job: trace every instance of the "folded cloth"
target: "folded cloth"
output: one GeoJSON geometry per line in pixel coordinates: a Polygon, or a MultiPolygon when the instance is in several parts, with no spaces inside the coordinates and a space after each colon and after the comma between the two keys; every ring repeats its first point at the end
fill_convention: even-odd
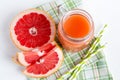
{"type": "MultiPolygon", "coordinates": [[[[77,76],[75,80],[113,80],[113,79],[108,69],[105,59],[104,55],[102,51],[99,51],[96,55],[92,56],[89,60],[88,58],[85,64],[84,62],[83,68],[80,72],[78,76],[77,76]]],[[[79,8],[80,3],[81,5],[81,0],[55,0],[57,1],[53,1],[36,7],[38,9],[44,10],[48,12],[53,18],[55,21],[57,25],[62,15],[68,11],[76,8],[79,8]]],[[[85,49],[81,51],[76,53],[72,53],[68,52],[64,49],[63,48],[64,57],[64,61],[62,65],[59,69],[58,71],[51,75],[45,78],[32,78],[28,77],[28,80],[56,80],[60,77],[64,75],[64,74],[72,69],[82,60],[85,55],[85,54],[88,49],[85,49]]],[[[64,79],[62,80],[69,80],[69,78],[64,79]]]]}

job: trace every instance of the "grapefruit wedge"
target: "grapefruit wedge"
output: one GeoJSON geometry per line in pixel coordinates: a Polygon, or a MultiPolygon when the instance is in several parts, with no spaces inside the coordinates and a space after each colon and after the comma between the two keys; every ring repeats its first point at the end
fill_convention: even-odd
{"type": "Polygon", "coordinates": [[[36,9],[29,9],[27,10],[26,10],[20,13],[15,17],[10,26],[10,34],[13,41],[17,47],[24,51],[28,51],[34,49],[32,48],[40,47],[45,44],[54,40],[56,31],[55,27],[55,23],[50,15],[44,11],[36,9]]]}
{"type": "Polygon", "coordinates": [[[18,62],[19,63],[26,67],[25,71],[24,69],[24,74],[31,77],[39,78],[46,77],[58,70],[58,69],[61,65],[63,61],[63,55],[62,51],[55,41],[48,43],[38,48],[36,48],[30,51],[21,52],[17,53],[17,58],[16,58],[18,62]]]}

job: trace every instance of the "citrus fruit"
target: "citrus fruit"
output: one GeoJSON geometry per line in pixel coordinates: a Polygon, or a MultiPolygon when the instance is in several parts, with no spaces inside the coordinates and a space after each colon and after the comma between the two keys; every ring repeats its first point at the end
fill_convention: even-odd
{"type": "Polygon", "coordinates": [[[17,58],[18,62],[24,66],[26,66],[26,70],[25,68],[24,73],[25,74],[28,76],[33,77],[37,77],[41,78],[42,77],[46,77],[53,73],[61,66],[63,59],[63,55],[62,51],[55,41],[48,43],[38,48],[36,48],[30,51],[21,52],[17,53],[17,58]]]}
{"type": "Polygon", "coordinates": [[[34,48],[39,47],[45,44],[46,43],[53,41],[55,36],[56,31],[55,27],[55,23],[50,15],[44,11],[36,9],[29,9],[27,10],[26,10],[20,13],[15,17],[10,26],[10,34],[12,39],[16,46],[22,50],[27,51],[32,50],[34,48]]]}

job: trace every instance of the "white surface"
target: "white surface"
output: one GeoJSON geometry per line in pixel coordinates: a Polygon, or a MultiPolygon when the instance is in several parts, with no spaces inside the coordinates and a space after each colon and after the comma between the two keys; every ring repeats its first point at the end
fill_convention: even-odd
{"type": "MultiPolygon", "coordinates": [[[[108,42],[107,46],[104,50],[109,68],[109,69],[113,75],[114,79],[115,80],[120,80],[120,61],[119,63],[120,57],[120,46],[119,48],[120,42],[120,9],[119,9],[120,7],[119,2],[120,4],[120,0],[84,0],[81,7],[82,8],[88,11],[92,16],[94,20],[95,24],[96,32],[98,32],[100,28],[101,26],[102,28],[102,24],[107,23],[109,26],[106,31],[105,30],[104,36],[102,41],[103,43],[108,42]]],[[[0,80],[27,80],[25,76],[20,72],[21,68],[12,62],[11,57],[18,51],[19,51],[13,44],[10,38],[9,31],[9,25],[14,16],[21,11],[27,9],[27,8],[31,8],[36,6],[42,3],[44,3],[51,0],[11,0],[0,0],[0,80]]]]}

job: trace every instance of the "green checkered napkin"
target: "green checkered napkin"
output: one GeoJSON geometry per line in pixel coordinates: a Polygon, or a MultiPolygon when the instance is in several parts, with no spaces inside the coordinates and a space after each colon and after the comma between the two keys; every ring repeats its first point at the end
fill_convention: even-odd
{"type": "MultiPolygon", "coordinates": [[[[64,49],[63,48],[64,57],[64,61],[62,65],[59,69],[58,71],[46,78],[28,78],[28,80],[113,80],[113,79],[108,69],[104,56],[103,52],[101,50],[104,46],[99,45],[100,41],[100,39],[104,30],[102,30],[99,35],[95,38],[94,38],[89,47],[81,51],[76,53],[72,53],[68,52],[64,49]]],[[[75,8],[79,8],[80,3],[81,5],[81,0],[57,0],[55,1],[38,6],[37,9],[41,9],[47,11],[53,18],[55,20],[56,24],[58,23],[63,13],[64,14],[66,12],[75,8]]]]}

